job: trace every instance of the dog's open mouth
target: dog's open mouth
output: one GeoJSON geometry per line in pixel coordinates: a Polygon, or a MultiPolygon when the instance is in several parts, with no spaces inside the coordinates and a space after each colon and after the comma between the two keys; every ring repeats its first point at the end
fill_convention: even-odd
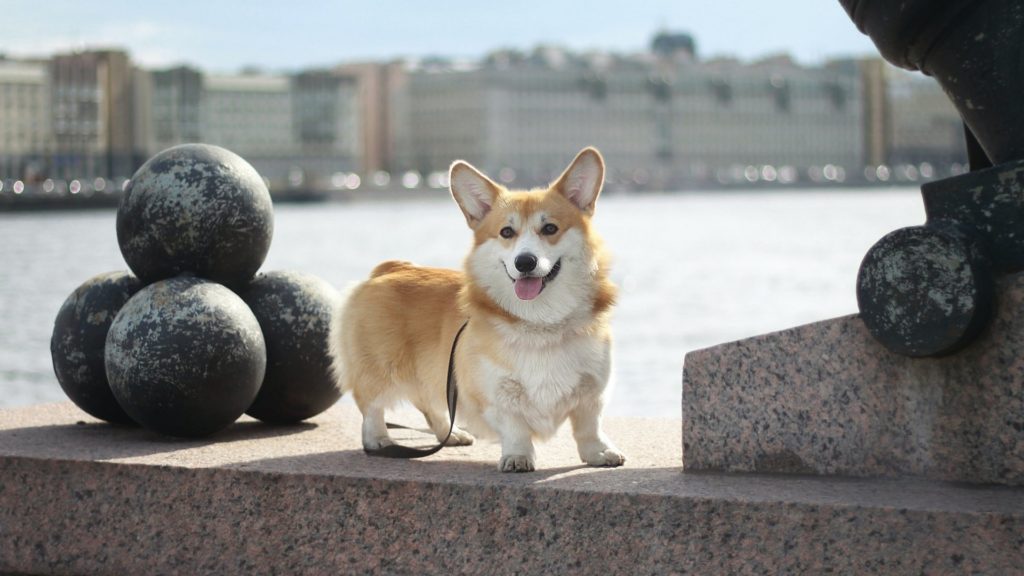
{"type": "Polygon", "coordinates": [[[548,283],[552,281],[559,273],[561,266],[561,260],[559,259],[546,276],[525,276],[517,279],[513,279],[514,285],[514,290],[518,298],[522,300],[531,300],[537,297],[541,293],[548,283]]]}

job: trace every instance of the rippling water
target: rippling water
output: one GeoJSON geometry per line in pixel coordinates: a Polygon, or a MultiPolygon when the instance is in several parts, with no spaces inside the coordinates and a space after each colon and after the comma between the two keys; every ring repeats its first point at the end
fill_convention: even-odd
{"type": "MultiPolygon", "coordinates": [[[[856,311],[854,284],[859,261],[874,242],[893,229],[924,222],[924,213],[917,189],[824,191],[812,190],[625,195],[604,197],[598,204],[596,223],[614,257],[612,278],[622,287],[615,317],[615,388],[607,412],[616,415],[672,417],[680,416],[681,366],[686,351],[856,311]]],[[[53,320],[64,299],[82,282],[96,273],[126,268],[117,247],[113,212],[0,214],[0,408],[65,399],[51,368],[49,341],[53,320]]],[[[425,265],[459,267],[469,245],[469,233],[459,210],[439,193],[440,198],[411,201],[277,206],[275,238],[263,270],[290,269],[315,274],[340,287],[364,278],[377,261],[404,258],[425,265]]]]}

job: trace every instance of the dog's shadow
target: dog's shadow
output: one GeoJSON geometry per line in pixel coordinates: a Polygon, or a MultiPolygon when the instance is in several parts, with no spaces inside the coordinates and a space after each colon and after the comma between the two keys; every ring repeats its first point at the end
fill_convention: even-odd
{"type": "Polygon", "coordinates": [[[460,448],[446,448],[450,456],[442,459],[401,459],[370,456],[359,450],[342,450],[266,459],[242,464],[247,469],[275,473],[311,472],[318,475],[438,484],[498,486],[528,486],[575,489],[601,489],[605,486],[624,486],[672,481],[680,476],[681,468],[673,466],[650,468],[630,467],[629,463],[622,467],[593,467],[583,463],[568,465],[564,464],[547,467],[541,458],[535,471],[521,473],[501,472],[497,466],[497,458],[482,460],[478,453],[463,459],[454,453],[460,448]]]}

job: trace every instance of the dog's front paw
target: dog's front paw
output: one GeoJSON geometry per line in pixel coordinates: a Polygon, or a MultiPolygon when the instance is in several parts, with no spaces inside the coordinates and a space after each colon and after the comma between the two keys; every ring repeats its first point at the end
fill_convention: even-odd
{"type": "Polygon", "coordinates": [[[534,457],[527,455],[503,455],[500,460],[498,466],[499,470],[503,472],[529,472],[535,470],[535,466],[534,457]]]}
{"type": "Polygon", "coordinates": [[[363,440],[363,444],[364,450],[377,450],[394,444],[394,441],[388,436],[379,436],[381,437],[365,438],[363,440]]]}
{"type": "Polygon", "coordinates": [[[469,433],[459,428],[452,429],[452,431],[445,444],[447,446],[468,446],[474,444],[474,437],[469,433]]]}
{"type": "Polygon", "coordinates": [[[625,460],[625,456],[614,447],[608,447],[603,450],[593,452],[584,456],[583,460],[590,466],[603,467],[616,467],[624,465],[625,460]]]}

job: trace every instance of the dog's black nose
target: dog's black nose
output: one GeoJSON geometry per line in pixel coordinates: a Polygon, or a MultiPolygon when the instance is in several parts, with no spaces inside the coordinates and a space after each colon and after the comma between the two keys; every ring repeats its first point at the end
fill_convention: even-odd
{"type": "Polygon", "coordinates": [[[517,256],[514,263],[517,270],[524,273],[533,271],[536,267],[538,262],[537,257],[529,253],[524,253],[517,256]]]}

